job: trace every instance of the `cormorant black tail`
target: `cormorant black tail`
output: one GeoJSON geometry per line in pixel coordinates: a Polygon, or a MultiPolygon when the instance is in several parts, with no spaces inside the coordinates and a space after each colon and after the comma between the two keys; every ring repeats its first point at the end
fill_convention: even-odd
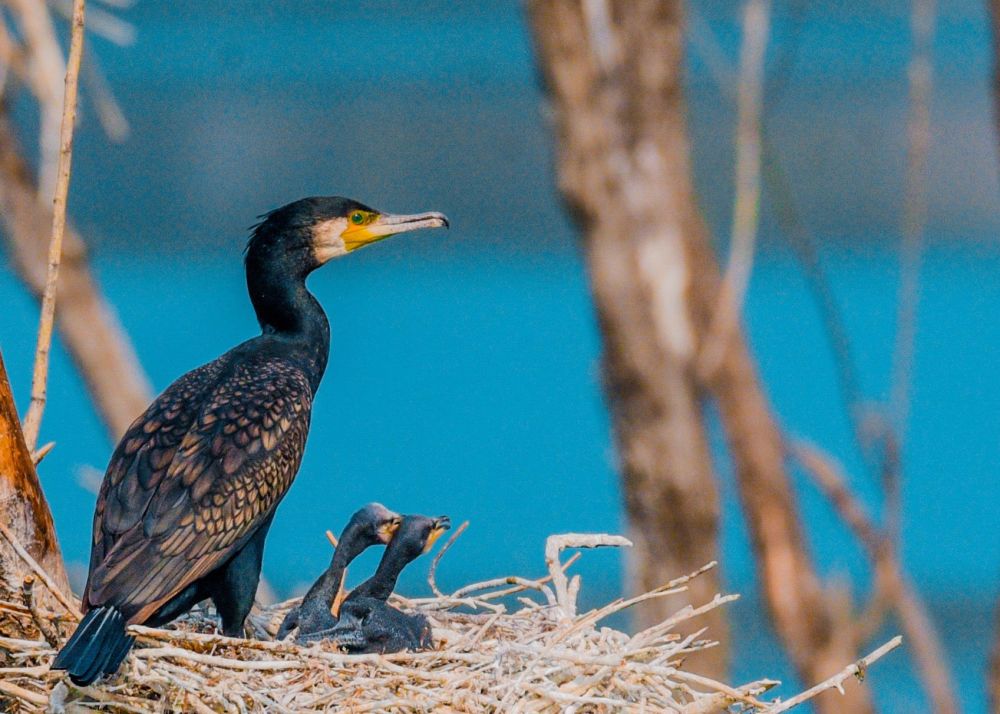
{"type": "Polygon", "coordinates": [[[73,682],[79,686],[88,686],[100,676],[116,672],[134,642],[134,637],[127,635],[125,617],[114,607],[99,607],[88,611],[74,633],[57,655],[51,667],[54,670],[66,670],[73,682]]]}

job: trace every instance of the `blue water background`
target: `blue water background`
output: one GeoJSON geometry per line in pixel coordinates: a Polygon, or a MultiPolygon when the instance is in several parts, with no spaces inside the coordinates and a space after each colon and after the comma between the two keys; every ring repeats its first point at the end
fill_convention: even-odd
{"type": "MultiPolygon", "coordinates": [[[[437,581],[446,589],[493,575],[541,573],[544,536],[568,530],[622,531],[613,453],[599,383],[599,343],[581,259],[554,190],[549,132],[518,5],[494,3],[363,4],[350,10],[328,4],[145,3],[125,14],[138,28],[137,44],[125,49],[93,41],[134,129],[128,143],[108,144],[86,103],[77,145],[71,211],[93,250],[94,268],[157,389],[251,335],[256,327],[244,290],[240,249],[255,214],[303,194],[340,192],[391,210],[443,209],[453,218],[453,230],[391,241],[324,268],[309,283],[331,316],[333,347],[303,468],[276,518],[265,559],[265,574],[283,596],[299,590],[325,565],[329,551],[322,531],[338,529],[355,506],[374,498],[402,511],[445,513],[473,524],[443,562],[437,581]]],[[[962,1],[942,10],[937,36],[928,250],[922,280],[912,412],[905,450],[903,558],[944,632],[967,711],[983,711],[983,673],[1000,562],[998,486],[1000,297],[996,163],[987,80],[990,61],[986,20],[977,4],[962,1]]],[[[870,13],[778,7],[771,53],[770,125],[803,215],[818,240],[853,342],[865,393],[875,402],[887,396],[895,316],[906,111],[905,63],[910,50],[905,4],[887,3],[870,13]]],[[[761,244],[745,311],[749,336],[777,414],[788,432],[820,444],[844,461],[852,484],[878,513],[878,494],[853,443],[816,307],[766,199],[761,244]]],[[[86,558],[93,496],[78,483],[85,468],[103,469],[111,447],[64,352],[56,345],[42,439],[58,442],[40,470],[67,558],[79,579],[86,558]]],[[[767,629],[731,476],[724,467],[723,570],[727,587],[746,596],[733,607],[736,680],[774,675],[795,684],[767,629]]],[[[727,235],[731,201],[733,110],[693,49],[687,78],[697,183],[703,208],[716,235],[727,235]]],[[[869,581],[862,554],[806,480],[795,476],[811,543],[823,573],[865,595],[869,581]]],[[[37,307],[0,262],[0,345],[20,403],[26,403],[37,307]]],[[[886,711],[919,711],[925,706],[899,652],[869,679],[886,711]]],[[[622,563],[616,553],[595,551],[581,560],[585,604],[595,605],[621,592],[622,563]]],[[[732,63],[738,44],[738,15],[724,2],[699,8],[732,63]]],[[[23,96],[13,104],[31,152],[33,111],[23,96]]],[[[424,592],[425,563],[404,575],[403,591],[424,592]]],[[[374,555],[353,570],[361,578],[374,555]]]]}

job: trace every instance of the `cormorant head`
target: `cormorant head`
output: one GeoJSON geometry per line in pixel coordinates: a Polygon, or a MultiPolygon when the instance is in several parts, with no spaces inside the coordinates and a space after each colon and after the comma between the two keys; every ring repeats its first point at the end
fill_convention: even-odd
{"type": "Polygon", "coordinates": [[[247,246],[247,258],[268,258],[287,261],[307,273],[333,259],[394,235],[426,228],[449,227],[449,222],[444,214],[433,212],[406,215],[385,213],[348,198],[333,196],[304,198],[276,209],[262,216],[262,221],[255,226],[247,246]]]}
{"type": "Polygon", "coordinates": [[[362,541],[373,545],[378,543],[387,544],[392,541],[403,520],[401,516],[391,511],[379,503],[371,503],[366,505],[353,514],[344,532],[348,533],[362,541]]]}
{"type": "Polygon", "coordinates": [[[433,518],[419,515],[406,515],[391,543],[390,548],[401,551],[406,560],[411,560],[430,550],[440,535],[450,528],[450,519],[446,516],[442,516],[433,518]]]}

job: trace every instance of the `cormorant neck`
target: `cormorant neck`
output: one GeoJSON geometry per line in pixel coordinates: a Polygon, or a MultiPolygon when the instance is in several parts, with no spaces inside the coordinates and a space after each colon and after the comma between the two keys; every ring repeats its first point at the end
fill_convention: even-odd
{"type": "Polygon", "coordinates": [[[320,578],[313,585],[303,599],[303,605],[307,602],[317,599],[322,599],[328,606],[332,605],[333,601],[340,589],[348,565],[365,549],[365,545],[356,533],[346,532],[341,535],[329,566],[320,578]]]}
{"type": "Polygon", "coordinates": [[[374,575],[356,588],[351,592],[350,599],[357,597],[369,597],[384,601],[388,598],[395,589],[399,575],[403,569],[412,559],[401,549],[392,549],[390,545],[380,562],[374,575]]]}
{"type": "Polygon", "coordinates": [[[264,334],[273,334],[285,337],[301,344],[305,357],[313,364],[315,390],[326,366],[329,350],[330,330],[326,315],[316,298],[306,289],[305,280],[308,273],[291,262],[266,255],[262,256],[251,250],[246,259],[246,275],[248,291],[259,323],[264,334]]]}

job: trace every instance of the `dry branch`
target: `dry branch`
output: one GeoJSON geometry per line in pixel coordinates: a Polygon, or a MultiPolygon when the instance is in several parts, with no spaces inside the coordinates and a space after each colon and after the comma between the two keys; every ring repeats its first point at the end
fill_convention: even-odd
{"type": "Polygon", "coordinates": [[[927,163],[931,136],[930,119],[930,106],[932,87],[932,51],[936,14],[935,0],[912,0],[911,21],[914,48],[908,69],[910,102],[910,115],[907,129],[908,147],[903,214],[903,241],[901,249],[901,275],[897,301],[897,323],[893,355],[890,403],[893,426],[897,440],[903,441],[910,404],[910,392],[915,354],[917,311],[919,296],[919,285],[927,212],[927,163]]]}
{"type": "MultiPolygon", "coordinates": [[[[72,229],[67,229],[58,286],[60,305],[57,321],[63,343],[76,364],[112,440],[116,440],[146,407],[152,396],[149,384],[139,364],[130,341],[121,328],[114,314],[103,298],[100,289],[91,273],[84,243],[72,229]]],[[[13,268],[35,296],[40,299],[44,290],[47,268],[46,239],[53,220],[51,210],[37,200],[35,183],[23,158],[7,115],[0,108],[0,216],[13,268]]]]}
{"type": "Polygon", "coordinates": [[[792,452],[865,548],[886,591],[885,596],[897,614],[920,673],[920,678],[935,713],[948,714],[958,711],[957,703],[950,679],[948,664],[940,640],[925,606],[903,568],[889,534],[881,531],[874,523],[863,506],[849,489],[838,465],[830,458],[811,445],[800,443],[792,446],[792,452]]]}
{"type": "Polygon", "coordinates": [[[48,252],[48,261],[46,282],[43,294],[29,408],[24,423],[25,440],[29,450],[33,452],[36,446],[46,399],[49,356],[54,322],[58,279],[66,221],[66,211],[71,171],[73,139],[76,119],[79,72],[83,49],[85,10],[85,0],[74,0],[71,28],[71,41],[66,73],[62,112],[57,174],[53,202],[53,220],[48,252]]]}
{"type": "Polygon", "coordinates": [[[764,91],[764,61],[770,21],[770,4],[768,0],[748,0],[744,6],[740,68],[737,98],[738,113],[735,192],[729,261],[721,285],[717,307],[708,328],[699,359],[699,371],[703,380],[714,372],[741,321],[742,308],[753,265],[759,217],[761,172],[763,95],[764,91]]]}
{"type": "MultiPolygon", "coordinates": [[[[32,0],[3,0],[10,8],[10,16],[18,26],[21,44],[9,47],[6,53],[18,60],[12,66],[33,92],[42,113],[42,175],[51,172],[51,180],[43,179],[37,182],[29,169],[5,110],[0,105],[0,219],[12,264],[20,278],[40,301],[44,296],[48,275],[48,244],[56,218],[48,202],[56,182],[65,66],[54,32],[51,15],[45,3],[32,0]],[[55,115],[54,131],[50,126],[49,115],[55,115]]],[[[129,342],[103,299],[89,269],[85,248],[78,235],[66,228],[57,288],[60,299],[58,322],[62,340],[80,372],[112,440],[116,440],[148,404],[152,393],[129,342]]],[[[0,34],[10,41],[6,31],[0,34]]]]}
{"type": "Polygon", "coordinates": [[[840,672],[825,681],[790,699],[766,710],[766,714],[779,714],[807,701],[826,691],[836,689],[843,695],[845,691],[843,687],[844,682],[853,677],[862,682],[866,676],[868,667],[891,651],[900,646],[902,642],[902,637],[897,636],[868,655],[849,665],[840,672]]]}
{"type": "Polygon", "coordinates": [[[39,165],[39,182],[36,195],[41,200],[48,201],[54,195],[56,183],[60,141],[60,123],[63,111],[63,90],[66,67],[58,41],[52,17],[46,4],[37,0],[4,0],[10,7],[18,25],[25,50],[26,79],[38,103],[40,119],[38,143],[40,152],[39,165]]]}

